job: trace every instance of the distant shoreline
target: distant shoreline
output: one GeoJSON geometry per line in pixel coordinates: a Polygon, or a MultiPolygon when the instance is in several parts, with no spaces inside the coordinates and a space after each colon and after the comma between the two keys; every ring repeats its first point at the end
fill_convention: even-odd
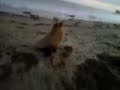
{"type": "MultiPolygon", "coordinates": [[[[31,11],[27,11],[27,10],[20,13],[17,13],[9,11],[4,11],[0,10],[0,15],[2,15],[9,16],[7,15],[12,16],[25,17],[31,17],[23,12],[28,12],[32,14],[34,16],[36,16],[40,18],[51,19],[55,18],[53,17],[58,18],[64,20],[72,20],[70,17],[66,19],[65,19],[58,17],[55,16],[49,17],[44,16],[32,13],[31,11]]],[[[75,22],[78,21],[76,22],[80,21],[87,22],[100,23],[101,23],[105,24],[103,23],[108,24],[119,24],[120,26],[120,23],[107,22],[101,21],[85,20],[83,19],[75,19],[77,18],[74,19],[73,17],[73,21],[75,22]]]]}

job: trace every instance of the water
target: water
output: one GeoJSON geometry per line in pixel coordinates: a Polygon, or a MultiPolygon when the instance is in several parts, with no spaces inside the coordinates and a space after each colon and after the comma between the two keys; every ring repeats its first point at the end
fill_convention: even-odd
{"type": "Polygon", "coordinates": [[[72,14],[74,14],[76,17],[78,19],[83,18],[81,19],[94,20],[98,20],[107,22],[111,22],[120,23],[120,15],[116,15],[112,13],[105,11],[100,10],[93,8],[87,7],[87,6],[72,4],[74,3],[65,2],[61,0],[1,0],[0,3],[10,5],[8,6],[12,6],[16,8],[28,9],[37,10],[35,13],[40,14],[40,15],[43,14],[44,17],[44,14],[42,13],[46,13],[47,16],[49,17],[54,16],[58,16],[64,18],[68,17],[67,16],[67,15],[72,14]],[[90,18],[90,16],[94,16],[95,18],[96,19],[90,18]],[[46,12],[49,12],[49,14],[47,13],[46,12]]]}

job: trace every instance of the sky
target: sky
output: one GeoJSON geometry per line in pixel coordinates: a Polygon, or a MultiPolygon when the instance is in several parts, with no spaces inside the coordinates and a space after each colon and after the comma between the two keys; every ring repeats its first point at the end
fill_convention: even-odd
{"type": "Polygon", "coordinates": [[[91,7],[98,9],[105,10],[106,11],[113,12],[117,9],[120,10],[120,0],[64,0],[64,1],[78,4],[79,5],[83,5],[91,7]]]}
{"type": "Polygon", "coordinates": [[[0,0],[0,3],[5,3],[12,6],[19,8],[24,7],[29,8],[35,10],[45,10],[50,12],[54,12],[59,13],[57,12],[68,14],[73,14],[77,16],[75,17],[82,18],[89,18],[90,14],[91,16],[95,16],[97,19],[109,22],[119,22],[120,24],[120,15],[114,14],[112,14],[116,11],[114,10],[120,10],[120,0],[0,0]]]}

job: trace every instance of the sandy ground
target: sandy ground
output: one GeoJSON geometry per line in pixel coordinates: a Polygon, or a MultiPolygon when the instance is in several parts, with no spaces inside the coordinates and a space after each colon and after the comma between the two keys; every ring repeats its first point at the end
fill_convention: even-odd
{"type": "Polygon", "coordinates": [[[120,67],[120,28],[110,27],[102,27],[96,26],[95,22],[80,21],[78,25],[74,24],[79,21],[72,21],[66,20],[64,26],[64,39],[61,44],[61,46],[53,56],[49,57],[44,57],[41,53],[31,49],[30,48],[32,45],[49,33],[52,27],[53,23],[52,19],[41,18],[38,20],[32,20],[31,18],[27,17],[10,16],[4,15],[0,15],[0,71],[1,78],[0,85],[1,90],[58,90],[56,89],[63,90],[120,90],[120,71],[119,73],[120,67]],[[28,61],[27,64],[35,63],[35,61],[39,61],[38,65],[32,68],[28,71],[23,70],[26,65],[19,63],[11,63],[12,59],[20,60],[21,56],[23,61],[26,60],[28,61]],[[69,46],[73,48],[72,54],[66,58],[60,55],[64,52],[64,47],[69,46]],[[10,72],[9,79],[7,75],[2,76],[3,72],[8,75],[10,72]],[[21,73],[16,73],[19,69],[20,67],[21,73]],[[12,68],[12,73],[11,75],[10,68],[12,68]]]}

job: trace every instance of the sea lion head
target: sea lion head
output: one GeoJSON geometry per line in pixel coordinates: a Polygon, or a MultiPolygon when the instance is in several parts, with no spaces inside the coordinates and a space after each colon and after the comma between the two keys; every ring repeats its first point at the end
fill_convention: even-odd
{"type": "Polygon", "coordinates": [[[63,21],[55,23],[53,27],[54,29],[58,29],[63,27],[63,21]]]}
{"type": "Polygon", "coordinates": [[[59,22],[58,22],[53,25],[52,32],[50,33],[54,33],[58,30],[59,30],[63,28],[63,21],[59,22]]]}
{"type": "Polygon", "coordinates": [[[63,27],[63,21],[57,23],[57,27],[63,27]]]}

